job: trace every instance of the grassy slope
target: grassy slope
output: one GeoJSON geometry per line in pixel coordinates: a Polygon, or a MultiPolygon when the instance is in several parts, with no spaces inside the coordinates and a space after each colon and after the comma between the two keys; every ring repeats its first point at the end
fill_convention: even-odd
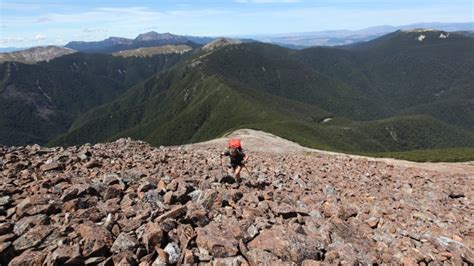
{"type": "MultiPolygon", "coordinates": [[[[172,70],[154,77],[133,88],[117,100],[89,112],[78,119],[67,134],[56,140],[52,144],[71,144],[102,141],[127,136],[145,140],[155,145],[167,145],[194,142],[215,138],[229,131],[240,128],[251,128],[264,130],[297,142],[303,145],[316,148],[354,153],[377,154],[398,151],[397,156],[413,156],[411,150],[424,150],[423,155],[416,153],[421,158],[428,158],[434,148],[433,155],[448,150],[452,160],[471,158],[470,150],[460,147],[474,147],[474,136],[469,126],[469,111],[471,107],[469,86],[470,72],[462,73],[458,80],[449,83],[451,89],[446,91],[447,99],[443,102],[431,96],[441,88],[430,88],[425,83],[431,82],[418,68],[434,75],[447,68],[432,58],[426,60],[395,53],[376,51],[381,57],[369,64],[361,62],[360,54],[345,50],[331,48],[331,53],[326,54],[328,48],[318,48],[295,52],[280,47],[263,44],[250,43],[237,46],[229,46],[209,54],[197,53],[189,61],[172,70]],[[404,68],[411,69],[408,81],[399,81],[400,87],[394,88],[392,83],[403,78],[399,72],[404,68]],[[404,97],[415,98],[411,100],[416,106],[404,109],[405,104],[397,102],[404,97]],[[377,73],[392,64],[397,64],[395,73],[377,73]],[[412,92],[420,83],[424,84],[419,96],[412,92]],[[360,122],[348,120],[342,116],[372,121],[360,122]],[[319,123],[326,117],[333,117],[331,122],[319,123]],[[459,105],[462,95],[467,96],[464,105],[459,105]],[[373,120],[377,118],[386,117],[391,113],[396,115],[388,118],[373,120]],[[395,103],[388,101],[386,97],[397,99],[395,103]],[[380,69],[369,68],[370,64],[377,65],[380,69]],[[424,103],[425,96],[433,102],[424,103]],[[368,101],[369,97],[380,102],[368,101]],[[412,81],[418,75],[420,80],[412,81]],[[444,107],[449,109],[445,112],[441,111],[444,107]],[[338,75],[344,78],[336,80],[338,75]]],[[[432,82],[445,84],[452,76],[437,76],[432,82]]],[[[436,43],[427,48],[437,50],[436,45],[445,45],[436,43]]],[[[455,62],[450,62],[453,67],[462,67],[455,62]]],[[[446,53],[438,59],[446,58],[446,53]]]]}
{"type": "Polygon", "coordinates": [[[0,65],[0,143],[7,145],[22,145],[30,143],[44,144],[54,137],[66,131],[74,120],[79,114],[96,106],[110,101],[123,93],[130,86],[162,70],[170,67],[180,60],[181,55],[160,55],[148,58],[117,58],[110,55],[89,55],[78,53],[58,58],[47,63],[43,62],[33,65],[7,62],[0,65]],[[48,115],[40,114],[47,109],[48,115]]]}
{"type": "Polygon", "coordinates": [[[327,48],[321,47],[305,49],[297,53],[301,60],[318,71],[332,77],[340,79],[351,87],[377,102],[383,103],[386,113],[381,113],[380,118],[403,114],[423,114],[432,116],[444,122],[472,130],[472,120],[468,114],[472,113],[474,94],[472,86],[474,79],[474,55],[472,48],[474,44],[474,40],[461,36],[453,34],[447,39],[439,39],[440,32],[428,32],[424,33],[410,32],[396,32],[369,42],[342,48],[327,48]],[[419,42],[416,38],[421,34],[426,36],[425,41],[419,42]]]}
{"type": "Polygon", "coordinates": [[[116,138],[122,136],[130,136],[146,140],[155,145],[168,144],[166,145],[200,141],[216,137],[233,128],[240,127],[250,124],[282,119],[290,120],[296,118],[314,123],[324,118],[332,115],[327,112],[312,106],[306,105],[279,97],[273,96],[251,89],[235,89],[221,76],[204,76],[200,70],[192,71],[182,78],[186,70],[177,69],[165,74],[156,76],[132,89],[127,93],[112,103],[95,109],[81,117],[72,127],[68,134],[52,143],[68,144],[84,142],[88,140],[94,142],[116,138]]]}
{"type": "Polygon", "coordinates": [[[373,118],[375,113],[382,112],[379,105],[337,79],[325,75],[302,63],[294,53],[287,49],[273,45],[257,43],[247,43],[242,45],[226,47],[215,52],[208,56],[203,60],[206,64],[207,73],[217,73],[236,83],[275,95],[320,107],[335,114],[359,120],[373,118]]]}
{"type": "Polygon", "coordinates": [[[418,150],[402,152],[395,152],[373,153],[369,153],[363,154],[373,157],[393,158],[419,162],[459,162],[474,161],[474,148],[448,148],[444,149],[440,149],[418,150]]]}
{"type": "Polygon", "coordinates": [[[158,75],[138,85],[115,101],[91,111],[76,121],[69,133],[51,143],[66,145],[88,142],[99,142],[127,136],[145,140],[155,145],[170,145],[201,141],[211,139],[238,128],[253,128],[267,131],[310,147],[347,152],[370,152],[403,151],[418,149],[474,146],[474,137],[472,133],[447,125],[429,117],[419,116],[400,117],[368,122],[355,122],[337,117],[328,123],[319,123],[322,119],[333,115],[310,105],[306,105],[254,89],[238,85],[221,76],[206,76],[201,69],[188,70],[185,65],[180,68],[158,75]]]}

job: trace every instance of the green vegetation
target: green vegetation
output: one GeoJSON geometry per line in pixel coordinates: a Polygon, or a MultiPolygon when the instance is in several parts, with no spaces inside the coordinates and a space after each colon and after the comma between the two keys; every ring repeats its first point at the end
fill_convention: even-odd
{"type": "Polygon", "coordinates": [[[129,87],[159,71],[169,68],[181,59],[180,54],[161,55],[145,58],[120,58],[109,55],[95,55],[75,53],[55,59],[49,62],[43,62],[31,65],[14,62],[6,62],[0,65],[0,143],[7,145],[22,145],[32,143],[44,144],[58,135],[67,131],[73,121],[83,112],[114,99],[126,91],[129,87]]]}
{"type": "MultiPolygon", "coordinates": [[[[70,59],[81,54],[58,58],[54,64],[40,65],[45,72],[62,71],[64,79],[85,86],[78,90],[85,93],[69,98],[65,94],[73,95],[78,91],[46,91],[59,99],[70,99],[55,104],[59,121],[66,121],[53,132],[18,135],[29,140],[49,137],[49,145],[69,145],[113,140],[122,137],[130,137],[144,140],[154,145],[172,145],[209,140],[239,128],[252,128],[266,131],[313,148],[359,154],[390,156],[414,160],[471,160],[470,153],[474,147],[474,92],[471,85],[474,81],[474,65],[473,40],[454,34],[447,39],[438,38],[439,33],[429,32],[423,43],[416,40],[417,32],[397,32],[364,44],[335,48],[310,48],[299,52],[268,44],[252,43],[225,46],[212,51],[196,50],[183,56],[175,55],[140,58],[136,57],[122,58],[103,55],[88,55],[86,64],[70,59]],[[76,71],[95,74],[77,80],[76,71]]],[[[8,91],[8,83],[19,87],[24,80],[17,79],[14,83],[2,82],[3,94],[8,91]]],[[[31,84],[38,74],[34,73],[27,84],[31,84]]]]}
{"type": "MultiPolygon", "coordinates": [[[[55,140],[51,144],[71,145],[77,143],[106,141],[126,136],[145,140],[154,145],[171,145],[201,141],[215,138],[229,131],[241,128],[251,128],[267,131],[309,147],[353,153],[364,152],[408,151],[415,149],[447,148],[452,147],[474,147],[474,134],[470,131],[446,124],[429,116],[412,115],[400,116],[364,122],[349,120],[302,101],[288,99],[288,95],[263,89],[264,85],[258,83],[257,79],[244,83],[227,73],[224,67],[215,72],[213,56],[204,57],[200,66],[186,62],[171,70],[153,77],[133,88],[113,102],[86,113],[75,122],[68,133],[55,140]],[[328,117],[334,118],[330,122],[322,123],[328,117]]],[[[318,95],[314,91],[308,90],[308,95],[318,95]]],[[[221,49],[219,53],[226,53],[227,49],[221,49]]],[[[327,90],[334,88],[327,84],[327,90]]],[[[236,47],[227,47],[232,50],[236,47]]]]}
{"type": "Polygon", "coordinates": [[[448,149],[441,149],[419,150],[403,152],[397,152],[375,153],[363,154],[365,155],[375,157],[391,158],[400,159],[419,162],[457,162],[474,161],[474,148],[450,148],[448,149]]]}

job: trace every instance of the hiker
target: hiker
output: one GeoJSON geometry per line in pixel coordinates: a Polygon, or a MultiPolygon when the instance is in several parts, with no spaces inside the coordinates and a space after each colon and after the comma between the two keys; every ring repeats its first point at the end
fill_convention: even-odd
{"type": "Polygon", "coordinates": [[[245,163],[248,159],[248,155],[246,155],[243,151],[241,146],[240,139],[232,139],[228,141],[228,145],[227,150],[220,155],[221,157],[221,161],[222,167],[224,164],[224,157],[229,155],[230,159],[230,166],[233,168],[235,176],[236,181],[240,183],[241,182],[240,173],[242,169],[242,167],[245,167],[245,163]]]}

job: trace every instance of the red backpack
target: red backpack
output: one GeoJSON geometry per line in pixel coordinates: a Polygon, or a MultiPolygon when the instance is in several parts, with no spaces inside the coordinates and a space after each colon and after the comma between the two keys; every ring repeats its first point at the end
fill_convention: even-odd
{"type": "Polygon", "coordinates": [[[230,139],[228,142],[228,146],[227,144],[228,149],[240,149],[238,150],[242,149],[241,142],[241,140],[239,139],[230,139]]]}

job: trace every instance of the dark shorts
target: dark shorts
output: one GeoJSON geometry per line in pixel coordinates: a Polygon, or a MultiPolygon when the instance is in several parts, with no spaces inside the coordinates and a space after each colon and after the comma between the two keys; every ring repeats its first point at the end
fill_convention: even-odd
{"type": "Polygon", "coordinates": [[[230,164],[233,169],[235,169],[239,166],[244,166],[244,165],[242,161],[231,161],[231,164],[230,164]]]}

